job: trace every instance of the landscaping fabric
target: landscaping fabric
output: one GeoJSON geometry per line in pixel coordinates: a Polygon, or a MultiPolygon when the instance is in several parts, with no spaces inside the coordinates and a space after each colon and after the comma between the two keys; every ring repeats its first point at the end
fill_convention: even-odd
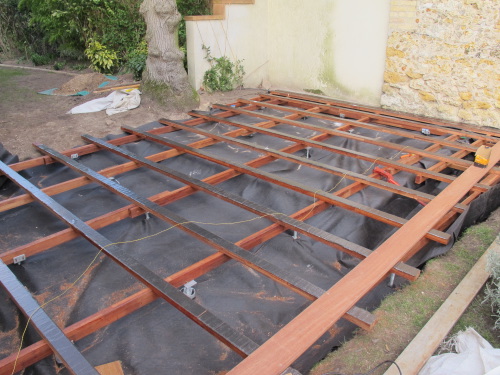
{"type": "MultiPolygon", "coordinates": [[[[120,360],[126,374],[218,374],[231,370],[242,358],[164,301],[158,300],[75,343],[92,365],[98,365],[120,360]]],[[[62,327],[70,325],[141,290],[143,285],[81,237],[30,257],[20,265],[11,265],[11,269],[41,304],[61,294],[43,308],[62,327]],[[82,275],[81,279],[71,288],[72,283],[82,275]]],[[[235,261],[230,261],[196,280],[196,301],[234,328],[260,345],[309,305],[310,301],[235,261]]],[[[213,254],[215,250],[152,215],[124,219],[98,231],[163,278],[213,254]]],[[[293,233],[285,232],[251,249],[258,256],[327,290],[360,261],[301,234],[295,240],[293,233]]],[[[169,204],[167,208],[225,239],[236,242],[272,224],[270,220],[262,218],[202,192],[169,204]]],[[[38,203],[30,203],[0,214],[0,238],[3,252],[68,228],[38,203]]],[[[306,221],[312,225],[373,250],[395,231],[393,227],[340,208],[332,207],[306,221]]],[[[217,185],[225,190],[289,215],[313,203],[312,198],[246,175],[240,175],[217,185]]],[[[83,220],[88,220],[128,205],[126,200],[92,183],[52,197],[83,220]]],[[[350,184],[350,180],[285,161],[276,159],[261,169],[321,191],[336,191],[350,184]]],[[[0,359],[17,351],[26,321],[0,287],[0,359]]],[[[368,186],[348,199],[410,219],[421,207],[417,201],[368,186]]],[[[184,185],[144,167],[115,176],[120,184],[145,197],[167,190],[174,190],[184,185]]],[[[333,327],[292,366],[304,373],[334,347],[350,337],[355,327],[343,319],[333,327]]],[[[226,169],[218,165],[189,155],[180,155],[160,163],[200,180],[226,169]]],[[[30,169],[22,173],[40,189],[80,176],[68,168],[56,163],[30,169]]],[[[496,187],[474,202],[449,230],[456,238],[462,228],[483,217],[499,205],[496,187]]],[[[369,175],[375,164],[312,148],[311,159],[369,175]]],[[[203,149],[219,157],[243,163],[261,156],[256,152],[219,142],[203,149]]],[[[400,152],[335,136],[324,142],[383,157],[399,159],[400,152]]],[[[80,162],[96,170],[128,161],[106,150],[78,158],[80,162]]],[[[436,195],[446,185],[429,180],[417,186],[411,173],[400,172],[394,176],[401,185],[436,195]]],[[[373,311],[385,296],[395,290],[384,281],[359,302],[358,306],[373,311]]],[[[60,368],[55,357],[50,356],[29,368],[25,373],[34,375],[67,374],[67,370],[60,368]]],[[[356,128],[355,133],[424,149],[429,143],[356,128]]],[[[128,143],[121,147],[142,157],[160,152],[169,148],[147,141],[128,143]]],[[[432,243],[408,262],[417,267],[430,258],[446,252],[451,245],[443,246],[432,243]]],[[[270,148],[281,149],[292,142],[259,134],[242,138],[270,148]]],[[[182,130],[161,135],[185,144],[200,140],[200,136],[182,130]]],[[[286,125],[277,125],[275,130],[308,138],[314,131],[286,125]]],[[[8,181],[0,180],[3,198],[24,193],[8,181]]],[[[199,128],[219,134],[235,129],[229,125],[206,123],[199,128]]],[[[27,346],[40,338],[31,326],[22,343],[27,346]]],[[[334,127],[339,124],[307,117],[301,121],[334,127]]],[[[233,117],[235,121],[251,123],[256,119],[241,115],[233,117]]],[[[263,109],[264,113],[283,117],[285,112],[263,109]]],[[[163,126],[156,122],[141,126],[143,130],[163,126]]],[[[2,149],[1,158],[9,163],[15,161],[2,149]]],[[[421,164],[427,168],[435,162],[424,159],[421,164]]],[[[404,281],[396,276],[396,287],[404,281]]],[[[305,150],[296,154],[305,157],[305,150]]],[[[120,136],[108,135],[107,140],[120,136]]]]}

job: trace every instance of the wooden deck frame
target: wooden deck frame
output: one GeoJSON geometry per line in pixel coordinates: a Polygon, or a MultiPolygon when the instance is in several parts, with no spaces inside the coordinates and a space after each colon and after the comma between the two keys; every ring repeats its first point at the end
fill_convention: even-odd
{"type": "MultiPolygon", "coordinates": [[[[282,178],[275,176],[270,173],[238,163],[229,161],[212,156],[208,153],[186,146],[174,141],[138,131],[129,127],[122,126],[122,130],[141,136],[148,140],[152,140],[156,142],[176,149],[237,171],[275,184],[309,196],[313,198],[318,198],[334,206],[338,206],[347,210],[362,214],[365,216],[393,226],[400,227],[406,224],[407,220],[371,207],[360,204],[321,190],[315,190],[304,185],[282,178]]],[[[426,235],[430,239],[443,244],[447,244],[451,238],[449,234],[431,229],[426,235]]]]}
{"type": "MultiPolygon", "coordinates": [[[[289,161],[315,169],[319,170],[352,180],[384,190],[392,192],[399,195],[426,202],[428,202],[434,198],[434,196],[401,186],[392,184],[382,180],[370,177],[360,173],[356,173],[345,169],[339,168],[294,155],[289,153],[284,153],[269,147],[260,146],[254,143],[246,142],[240,139],[219,135],[191,127],[186,126],[176,121],[162,119],[160,122],[171,126],[180,130],[184,130],[223,142],[232,144],[273,156],[277,159],[281,159],[289,161]]],[[[466,207],[458,203],[454,208],[457,212],[463,212],[466,207]]]]}
{"type": "MultiPolygon", "coordinates": [[[[403,170],[411,173],[444,182],[451,183],[454,179],[454,177],[436,172],[433,172],[426,169],[397,161],[381,157],[377,157],[369,154],[351,150],[350,149],[331,145],[323,142],[316,141],[301,137],[291,135],[271,129],[253,125],[246,124],[232,120],[209,115],[202,114],[195,112],[190,112],[191,115],[210,121],[221,122],[236,127],[248,130],[252,132],[256,132],[303,144],[309,147],[316,148],[374,163],[403,170]]],[[[306,126],[311,129],[334,136],[336,132],[316,126],[306,126]]],[[[483,192],[487,190],[488,186],[483,186],[476,184],[472,189],[477,189],[483,192]]],[[[400,147],[400,152],[404,151],[404,147],[400,147]]],[[[278,122],[284,122],[287,120],[282,120],[278,122]]],[[[159,121],[163,123],[163,119],[159,121]]]]}
{"type": "MultiPolygon", "coordinates": [[[[217,114],[215,121],[233,116],[239,111],[255,111],[261,106],[276,106],[285,108],[292,113],[284,118],[293,121],[306,116],[305,112],[311,116],[341,122],[342,126],[336,129],[345,132],[359,124],[366,128],[377,127],[384,129],[391,127],[405,130],[391,130],[385,132],[416,139],[422,138],[418,133],[412,138],[409,130],[418,130],[426,119],[404,118],[397,113],[377,113],[376,109],[352,105],[331,101],[324,103],[320,100],[314,103],[310,96],[289,99],[294,95],[272,92],[269,99],[262,95],[249,101],[241,99],[231,107],[219,106],[227,111],[217,114]],[[295,103],[285,107],[287,100],[304,101],[295,109],[295,103]]],[[[423,152],[417,153],[386,166],[391,172],[396,173],[403,167],[414,164],[424,156],[435,152],[444,146],[457,150],[451,158],[441,160],[430,169],[439,172],[451,165],[460,170],[466,168],[466,173],[474,167],[467,168],[468,163],[459,162],[449,163],[455,158],[459,160],[483,144],[495,144],[500,133],[493,131],[477,131],[473,128],[463,131],[454,128],[447,132],[447,124],[430,121],[429,126],[435,134],[446,135],[445,139],[433,141],[432,137],[423,139],[432,144],[423,152]],[[454,143],[462,136],[469,136],[476,141],[470,145],[454,143]]],[[[63,330],[66,335],[73,340],[83,337],[134,311],[158,297],[148,288],[63,330]]],[[[481,172],[485,177],[482,181],[478,178],[462,198],[457,198],[453,207],[436,219],[433,229],[439,231],[446,229],[454,219],[468,204],[491,186],[499,182],[500,178],[497,168],[490,164],[490,170],[481,172]]],[[[230,259],[222,253],[218,253],[165,279],[177,287],[230,259]]],[[[36,253],[79,236],[70,229],[18,248],[18,251],[29,249],[36,253]]],[[[236,244],[245,249],[250,249],[288,228],[283,222],[275,221],[275,223],[236,244]]],[[[116,211],[91,220],[93,226],[102,227],[125,218],[141,215],[145,211],[137,205],[130,205],[116,211]]],[[[294,144],[280,151],[273,150],[247,164],[253,168],[257,168],[280,157],[287,156],[292,162],[292,154],[308,146],[296,138],[294,144]]],[[[19,365],[25,367],[52,353],[50,347],[41,340],[20,352],[19,365]]],[[[174,192],[164,192],[150,198],[161,205],[187,196],[200,189],[206,191],[213,189],[198,183],[191,184],[174,192]]],[[[303,220],[326,209],[330,205],[324,200],[320,200],[289,217],[295,220],[303,220]]],[[[180,124],[173,123],[169,126],[151,130],[150,134],[162,134],[187,126],[193,127],[212,120],[199,117],[180,124]]],[[[361,178],[334,194],[340,197],[347,197],[371,185],[367,182],[378,184],[367,178],[361,178]]],[[[90,183],[87,178],[82,177],[48,188],[50,195],[90,183]]],[[[42,157],[12,165],[13,170],[22,170],[54,162],[53,157],[42,157]]],[[[105,176],[113,176],[137,168],[137,161],[132,161],[100,171],[105,176]]],[[[182,154],[185,150],[171,149],[149,157],[143,161],[150,164],[182,154]]],[[[206,179],[208,184],[216,184],[242,173],[230,167],[230,169],[206,179]]],[[[29,196],[25,195],[8,202],[0,201],[0,211],[23,205],[31,201],[29,196]]],[[[412,239],[414,243],[400,260],[405,260],[429,242],[429,238],[423,237],[412,239]]],[[[76,153],[83,155],[99,151],[103,146],[94,144],[80,147],[63,153],[69,155],[76,153]]],[[[143,139],[142,134],[124,136],[108,142],[112,145],[118,146],[143,139]]],[[[229,142],[228,138],[211,138],[193,143],[196,149],[206,147],[219,142],[229,142]]],[[[11,374],[13,355],[0,360],[0,375],[11,374]]],[[[232,372],[264,360],[260,355],[253,354],[232,372]]],[[[226,133],[223,137],[230,138],[253,133],[254,129],[242,128],[226,133]]],[[[264,122],[254,125],[262,129],[272,128],[281,121],[265,118],[264,122]]],[[[312,139],[321,143],[330,137],[340,135],[323,132],[312,139]]],[[[294,225],[305,233],[313,228],[286,219],[288,225],[294,225]]],[[[378,249],[361,262],[363,266],[378,253],[378,249]]],[[[397,263],[375,283],[380,282],[388,273],[397,270],[397,263]]],[[[433,204],[441,195],[431,199],[429,205],[433,204]]],[[[417,175],[423,182],[428,176],[417,175]]],[[[311,307],[327,296],[322,295],[311,307]]],[[[408,227],[406,223],[397,233],[408,227]]],[[[345,277],[335,285],[344,283],[345,277]]],[[[407,197],[413,193],[406,190],[407,197]]],[[[457,184],[450,179],[451,186],[457,184]]],[[[0,254],[3,260],[6,254],[0,254]]]]}

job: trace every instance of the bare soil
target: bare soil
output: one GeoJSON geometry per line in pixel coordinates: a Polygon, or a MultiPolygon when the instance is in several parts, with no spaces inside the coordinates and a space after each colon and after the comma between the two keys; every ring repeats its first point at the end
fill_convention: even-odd
{"type": "Polygon", "coordinates": [[[90,92],[94,91],[98,89],[99,85],[105,82],[110,82],[113,80],[106,78],[105,75],[98,73],[88,73],[86,74],[81,74],[74,77],[62,85],[54,93],[58,95],[72,95],[82,91],[86,91],[90,92]]]}
{"type": "MultiPolygon", "coordinates": [[[[157,120],[162,117],[177,120],[190,118],[186,113],[165,110],[143,95],[140,107],[130,111],[109,116],[104,111],[95,113],[71,115],[67,113],[71,108],[93,99],[107,96],[111,92],[95,93],[83,96],[42,95],[37,93],[52,88],[62,88],[66,84],[68,90],[83,87],[69,82],[77,82],[82,78],[86,82],[90,81],[85,77],[79,77],[87,74],[77,75],[75,79],[74,71],[64,75],[59,72],[5,68],[0,65],[0,141],[9,152],[19,156],[20,160],[41,156],[32,146],[33,143],[41,143],[60,151],[66,150],[83,144],[80,135],[85,134],[102,137],[108,134],[121,134],[120,126],[125,125],[134,127],[157,120]]],[[[200,93],[200,105],[198,109],[205,110],[214,103],[229,104],[240,98],[252,98],[265,91],[257,89],[243,89],[224,93],[200,93]]],[[[95,86],[92,78],[89,88],[95,86]]],[[[100,76],[95,81],[102,82],[100,76]]],[[[121,78],[121,82],[127,81],[121,78]]],[[[115,81],[109,85],[115,85],[115,81]]]]}

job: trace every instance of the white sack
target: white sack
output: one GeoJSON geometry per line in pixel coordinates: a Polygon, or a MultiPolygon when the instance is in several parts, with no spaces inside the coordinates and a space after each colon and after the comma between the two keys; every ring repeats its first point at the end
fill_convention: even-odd
{"type": "Polygon", "coordinates": [[[112,105],[106,109],[106,114],[111,115],[129,110],[136,108],[140,105],[141,99],[140,95],[141,93],[138,89],[134,89],[126,93],[126,96],[115,95],[112,105]]]}
{"type": "Polygon", "coordinates": [[[466,330],[458,334],[455,339],[455,345],[457,353],[449,353],[431,357],[419,373],[421,375],[500,375],[500,349],[495,349],[471,327],[466,330]]]}
{"type": "Polygon", "coordinates": [[[92,100],[72,108],[68,113],[71,114],[86,113],[97,112],[105,109],[107,114],[110,115],[126,111],[138,107],[140,104],[140,90],[134,89],[129,92],[124,90],[118,91],[114,91],[106,97],[92,100]]]}

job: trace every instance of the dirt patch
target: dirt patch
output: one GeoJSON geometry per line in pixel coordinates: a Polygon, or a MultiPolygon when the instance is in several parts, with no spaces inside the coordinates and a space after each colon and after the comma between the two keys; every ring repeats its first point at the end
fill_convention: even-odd
{"type": "Polygon", "coordinates": [[[106,78],[103,74],[97,73],[89,73],[76,76],[65,83],[58,89],[54,91],[54,94],[61,95],[72,95],[82,91],[92,92],[98,88],[101,83],[111,81],[111,79],[106,78]]]}
{"type": "MultiPolygon", "coordinates": [[[[81,134],[89,134],[96,137],[103,137],[109,134],[121,134],[120,126],[125,125],[135,127],[158,120],[163,117],[175,120],[190,118],[186,113],[166,110],[146,97],[141,97],[141,105],[133,110],[109,116],[104,111],[95,113],[71,115],[67,114],[70,109],[89,100],[107,96],[111,92],[95,93],[85,96],[73,96],[41,95],[36,92],[58,87],[62,87],[75,76],[47,71],[4,68],[0,67],[0,84],[2,88],[0,95],[0,140],[6,149],[23,160],[41,156],[32,146],[33,143],[41,143],[60,151],[66,150],[83,144],[81,134]]],[[[206,110],[214,103],[230,104],[240,98],[252,98],[265,90],[253,89],[243,89],[225,93],[200,93],[200,107],[192,109],[206,110]]],[[[124,81],[129,82],[129,77],[119,76],[119,80],[109,84],[114,86],[124,81]]]]}

